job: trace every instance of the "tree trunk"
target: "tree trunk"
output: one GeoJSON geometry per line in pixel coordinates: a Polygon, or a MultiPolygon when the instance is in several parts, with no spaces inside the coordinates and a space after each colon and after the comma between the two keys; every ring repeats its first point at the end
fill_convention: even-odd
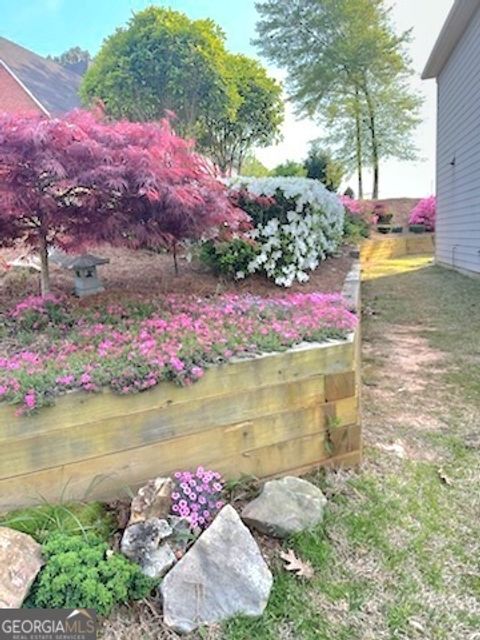
{"type": "Polygon", "coordinates": [[[356,158],[358,181],[358,198],[363,200],[363,179],[362,175],[363,167],[363,158],[362,139],[360,109],[359,91],[357,87],[356,92],[355,103],[355,121],[356,143],[356,158]]]}
{"type": "Polygon", "coordinates": [[[40,285],[41,295],[44,296],[50,292],[50,277],[49,272],[48,251],[48,247],[47,243],[46,236],[42,231],[40,234],[40,242],[39,251],[41,268],[40,279],[40,285]]]}
{"type": "Polygon", "coordinates": [[[378,199],[379,193],[379,154],[378,143],[376,133],[376,124],[374,107],[371,96],[365,81],[364,89],[368,111],[370,135],[371,137],[372,157],[373,171],[373,180],[372,199],[378,199]]]}
{"type": "Polygon", "coordinates": [[[179,272],[178,262],[177,253],[177,245],[174,241],[172,251],[173,254],[174,266],[175,275],[178,276],[179,272]]]}

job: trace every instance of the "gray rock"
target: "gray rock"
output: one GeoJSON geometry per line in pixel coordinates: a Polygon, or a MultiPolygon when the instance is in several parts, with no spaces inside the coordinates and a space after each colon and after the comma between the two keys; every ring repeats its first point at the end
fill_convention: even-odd
{"type": "Polygon", "coordinates": [[[129,524],[145,521],[154,518],[158,518],[162,519],[167,518],[171,507],[171,494],[173,490],[174,484],[172,479],[168,477],[158,477],[151,480],[145,485],[139,489],[131,504],[131,510],[129,524]]]}
{"type": "Polygon", "coordinates": [[[152,518],[146,521],[134,524],[127,527],[123,535],[121,543],[121,550],[124,555],[133,561],[141,563],[145,555],[158,549],[161,541],[169,537],[172,533],[172,529],[166,520],[162,520],[157,518],[152,518]]]}
{"type": "Polygon", "coordinates": [[[266,482],[260,495],[243,509],[242,518],[247,524],[263,533],[277,537],[283,538],[313,527],[322,521],[325,507],[327,501],[321,490],[309,482],[296,477],[288,476],[281,479],[266,482]]]}
{"type": "Polygon", "coordinates": [[[145,556],[141,565],[140,566],[143,573],[148,576],[155,579],[161,578],[169,571],[176,561],[176,557],[171,547],[168,543],[164,543],[156,550],[150,553],[145,556]]]}
{"type": "Polygon", "coordinates": [[[202,625],[216,624],[238,614],[250,616],[261,616],[267,603],[272,584],[272,576],[261,554],[260,549],[234,509],[228,504],[222,509],[208,529],[203,533],[187,553],[173,568],[164,579],[161,586],[164,609],[164,620],[167,626],[180,633],[187,633],[202,625]]]}
{"type": "Polygon", "coordinates": [[[186,518],[173,515],[169,515],[168,518],[168,522],[172,529],[172,534],[168,541],[177,557],[178,558],[183,556],[188,546],[191,545],[201,532],[192,530],[189,523],[186,518]]]}
{"type": "Polygon", "coordinates": [[[0,609],[13,609],[20,608],[29,591],[30,587],[43,564],[41,553],[41,546],[29,535],[4,527],[0,527],[0,609]]]}
{"type": "Polygon", "coordinates": [[[120,547],[123,554],[131,560],[139,564],[142,570],[146,575],[156,578],[162,577],[175,561],[175,556],[170,546],[161,543],[171,536],[173,532],[172,528],[166,520],[155,518],[149,520],[130,525],[125,531],[122,538],[120,547]]]}

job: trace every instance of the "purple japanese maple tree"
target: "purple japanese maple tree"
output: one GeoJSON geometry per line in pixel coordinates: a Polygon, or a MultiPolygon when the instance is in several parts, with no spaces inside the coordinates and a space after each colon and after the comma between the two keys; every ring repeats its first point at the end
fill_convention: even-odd
{"type": "Polygon", "coordinates": [[[104,120],[100,112],[77,111],[63,118],[47,119],[36,115],[22,116],[0,113],[0,246],[11,246],[20,241],[39,252],[41,264],[41,287],[43,295],[49,291],[48,248],[54,245],[68,251],[104,242],[131,247],[175,247],[178,242],[186,238],[195,238],[226,226],[235,229],[248,224],[248,217],[230,203],[223,185],[215,178],[204,158],[194,152],[193,143],[176,136],[166,119],[157,123],[109,122],[104,120]]]}

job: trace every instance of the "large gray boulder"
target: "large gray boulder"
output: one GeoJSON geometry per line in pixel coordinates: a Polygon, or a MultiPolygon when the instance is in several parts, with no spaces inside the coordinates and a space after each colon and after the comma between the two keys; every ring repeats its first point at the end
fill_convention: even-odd
{"type": "Polygon", "coordinates": [[[250,616],[261,616],[267,603],[272,584],[272,576],[253,537],[236,512],[231,506],[227,505],[220,512],[210,526],[200,537],[186,554],[165,577],[161,586],[164,610],[164,620],[167,625],[178,633],[188,633],[200,626],[218,623],[238,614],[250,616]]]}
{"type": "Polygon", "coordinates": [[[288,476],[281,479],[266,482],[260,495],[243,509],[242,518],[247,524],[263,533],[277,537],[283,538],[313,527],[322,521],[325,507],[327,500],[319,488],[307,481],[296,477],[288,476]]]}
{"type": "Polygon", "coordinates": [[[0,609],[13,609],[20,608],[29,591],[31,586],[43,564],[41,553],[41,547],[31,536],[6,527],[0,527],[0,609]]]}

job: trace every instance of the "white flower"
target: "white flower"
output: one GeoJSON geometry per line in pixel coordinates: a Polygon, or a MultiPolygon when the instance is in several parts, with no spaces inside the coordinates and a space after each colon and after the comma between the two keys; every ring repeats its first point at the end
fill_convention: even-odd
{"type": "Polygon", "coordinates": [[[319,181],[306,178],[245,178],[240,176],[229,182],[231,189],[245,188],[251,193],[258,196],[274,196],[278,190],[282,191],[286,198],[294,200],[294,208],[286,213],[282,223],[277,219],[271,219],[266,224],[255,229],[250,235],[255,238],[260,247],[260,254],[246,267],[249,274],[261,269],[280,286],[291,286],[295,280],[306,282],[309,277],[307,272],[316,268],[321,260],[336,250],[343,234],[344,208],[337,196],[326,189],[319,181]]]}

